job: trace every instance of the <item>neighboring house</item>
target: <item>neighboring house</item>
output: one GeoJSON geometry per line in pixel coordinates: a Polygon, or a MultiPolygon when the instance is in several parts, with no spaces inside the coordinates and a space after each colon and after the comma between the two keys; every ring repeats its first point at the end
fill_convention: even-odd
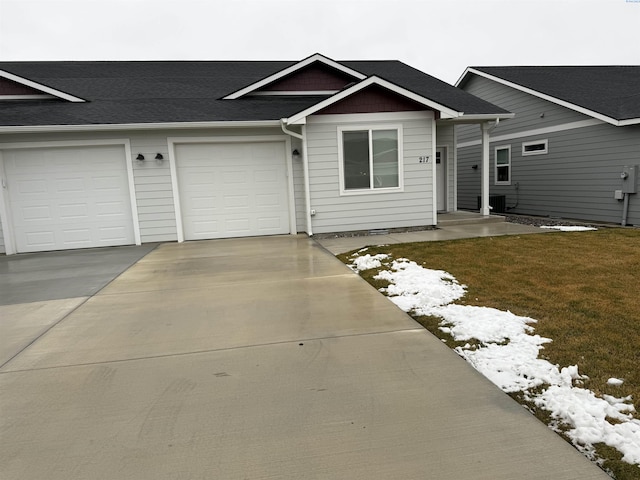
{"type": "Polygon", "coordinates": [[[456,210],[454,125],[460,121],[483,124],[513,116],[509,112],[397,61],[334,61],[318,54],[297,62],[267,61],[169,62],[0,62],[0,174],[2,178],[0,252],[14,253],[104,246],[304,232],[308,234],[437,225],[437,211],[456,210]]]}
{"type": "MultiPolygon", "coordinates": [[[[640,225],[640,194],[624,192],[637,190],[640,165],[640,66],[592,66],[532,67],[468,67],[456,85],[461,89],[514,113],[516,118],[497,125],[490,133],[490,191],[494,205],[500,207],[503,199],[508,212],[594,221],[640,225]],[[624,180],[620,177],[624,172],[630,175],[624,180]]],[[[462,209],[476,209],[481,171],[477,166],[480,162],[480,132],[479,128],[459,127],[457,131],[458,183],[458,207],[462,209]]]]}

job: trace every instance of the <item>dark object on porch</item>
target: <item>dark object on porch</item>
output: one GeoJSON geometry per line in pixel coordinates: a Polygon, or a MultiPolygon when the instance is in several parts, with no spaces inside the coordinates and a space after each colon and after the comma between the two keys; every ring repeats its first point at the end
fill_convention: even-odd
{"type": "MultiPolygon", "coordinates": [[[[505,213],[506,209],[506,195],[489,195],[489,205],[491,208],[491,213],[505,213]]],[[[481,207],[481,196],[477,196],[477,207],[479,211],[481,207]]]]}

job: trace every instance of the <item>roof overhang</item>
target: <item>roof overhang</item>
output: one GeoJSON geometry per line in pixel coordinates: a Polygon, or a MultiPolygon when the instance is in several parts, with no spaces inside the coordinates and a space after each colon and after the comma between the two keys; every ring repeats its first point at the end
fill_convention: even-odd
{"type": "Polygon", "coordinates": [[[493,121],[500,120],[505,120],[510,119],[515,117],[515,113],[506,113],[500,114],[494,113],[496,114],[464,114],[459,117],[451,119],[442,119],[443,122],[452,122],[458,124],[462,124],[466,123],[473,124],[493,121]]]}
{"type": "Polygon", "coordinates": [[[102,124],[68,125],[44,125],[22,126],[0,126],[0,134],[7,133],[26,133],[49,132],[103,131],[126,130],[148,130],[171,129],[223,128],[231,128],[244,127],[248,128],[267,127],[280,127],[280,120],[266,120],[264,121],[223,121],[201,122],[179,122],[155,123],[102,124]]]}
{"type": "Polygon", "coordinates": [[[326,57],[320,54],[315,54],[263,79],[226,96],[222,99],[229,100],[237,99],[252,93],[269,84],[306,67],[312,63],[319,62],[353,77],[359,80],[366,78],[366,76],[359,72],[326,57]]]}
{"type": "Polygon", "coordinates": [[[42,92],[67,101],[77,103],[85,102],[85,100],[81,98],[60,91],[19,76],[3,70],[0,70],[0,77],[7,79],[42,92]]]}
{"type": "Polygon", "coordinates": [[[477,75],[481,77],[486,78],[495,82],[515,89],[550,102],[603,121],[615,126],[623,126],[640,124],[640,118],[636,118],[621,120],[616,119],[558,98],[515,83],[479,70],[472,67],[467,67],[462,75],[455,84],[456,87],[461,88],[471,75],[477,75]]]}
{"type": "Polygon", "coordinates": [[[360,82],[339,92],[332,96],[306,109],[291,116],[285,120],[288,125],[305,124],[307,117],[356,93],[372,85],[376,85],[402,96],[426,107],[440,112],[442,118],[457,118],[463,115],[463,112],[459,112],[431,100],[388,81],[376,76],[371,76],[360,82]]]}

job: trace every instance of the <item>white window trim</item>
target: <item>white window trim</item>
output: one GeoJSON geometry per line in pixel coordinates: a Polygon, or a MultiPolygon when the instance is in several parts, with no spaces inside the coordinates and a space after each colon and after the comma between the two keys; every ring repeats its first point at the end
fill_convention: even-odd
{"type": "Polygon", "coordinates": [[[548,154],[548,138],[543,140],[529,141],[522,143],[522,156],[528,156],[541,155],[548,154]],[[527,152],[525,149],[526,146],[533,145],[537,144],[544,144],[544,150],[530,151],[527,152]]]}
{"type": "MultiPolygon", "coordinates": [[[[512,166],[511,145],[503,145],[494,147],[494,185],[511,185],[512,171],[512,166]],[[500,150],[504,150],[504,149],[508,150],[509,160],[508,166],[509,170],[509,181],[498,181],[498,174],[497,151],[500,150]]],[[[503,167],[506,165],[500,165],[503,167]]]]}
{"type": "MultiPolygon", "coordinates": [[[[339,179],[340,196],[365,195],[370,195],[401,192],[404,192],[404,184],[403,165],[404,161],[403,150],[403,132],[401,124],[368,124],[366,125],[360,125],[338,126],[337,129],[338,155],[339,179]],[[343,132],[356,131],[362,131],[364,130],[368,131],[385,130],[396,130],[398,137],[398,187],[358,189],[350,189],[348,190],[344,188],[344,162],[343,139],[343,132]]],[[[369,141],[371,142],[371,135],[369,135],[369,141]]]]}

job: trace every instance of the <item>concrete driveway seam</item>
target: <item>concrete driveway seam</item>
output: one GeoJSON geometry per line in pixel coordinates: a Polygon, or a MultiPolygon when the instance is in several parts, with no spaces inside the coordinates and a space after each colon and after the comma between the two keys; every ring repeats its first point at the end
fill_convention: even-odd
{"type": "Polygon", "coordinates": [[[7,360],[4,363],[0,364],[0,374],[5,372],[1,371],[14,359],[45,335],[52,329],[58,325],[71,315],[74,312],[88,301],[92,297],[86,297],[84,301],[81,302],[60,318],[49,326],[43,331],[32,339],[18,351],[7,360]]]}

